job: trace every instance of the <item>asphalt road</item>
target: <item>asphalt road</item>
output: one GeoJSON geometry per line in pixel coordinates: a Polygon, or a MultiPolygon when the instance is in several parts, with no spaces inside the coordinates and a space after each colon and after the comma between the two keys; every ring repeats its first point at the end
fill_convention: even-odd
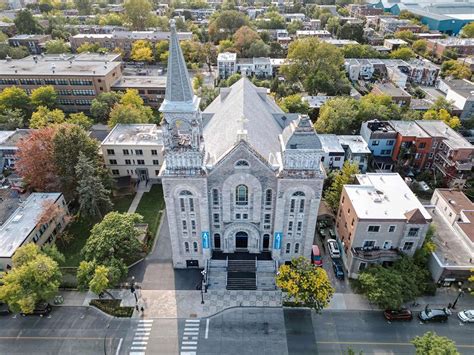
{"type": "Polygon", "coordinates": [[[430,330],[453,339],[462,354],[474,354],[474,324],[462,325],[454,315],[445,324],[421,324],[416,320],[409,322],[387,322],[379,311],[323,311],[322,315],[307,310],[242,308],[229,310],[208,319],[112,319],[91,308],[75,307],[54,308],[50,318],[12,316],[0,318],[0,354],[131,354],[135,353],[158,354],[204,355],[223,354],[270,354],[274,355],[313,354],[342,354],[350,348],[357,352],[362,350],[364,354],[414,354],[414,349],[409,341],[416,335],[421,335],[430,330]]]}

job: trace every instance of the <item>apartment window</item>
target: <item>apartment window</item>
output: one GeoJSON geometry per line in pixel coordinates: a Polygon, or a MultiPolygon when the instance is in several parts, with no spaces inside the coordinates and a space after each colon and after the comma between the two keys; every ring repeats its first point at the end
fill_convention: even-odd
{"type": "Polygon", "coordinates": [[[143,155],[143,150],[139,149],[136,149],[135,152],[136,155],[143,155]]]}
{"type": "Polygon", "coordinates": [[[368,232],[379,232],[380,228],[380,226],[374,226],[372,225],[368,227],[368,232]]]}
{"type": "Polygon", "coordinates": [[[185,202],[184,198],[180,198],[180,208],[181,212],[185,212],[185,202]]]}
{"type": "Polygon", "coordinates": [[[107,154],[110,155],[115,155],[114,149],[107,149],[107,154]]]}
{"type": "Polygon", "coordinates": [[[419,144],[418,147],[420,149],[424,149],[426,147],[426,143],[423,142],[419,144]]]}
{"type": "Polygon", "coordinates": [[[194,212],[194,202],[193,198],[189,198],[189,202],[190,212],[194,212]]]}
{"type": "Polygon", "coordinates": [[[137,159],[137,165],[145,165],[145,161],[141,159],[137,159]]]}
{"type": "Polygon", "coordinates": [[[271,215],[269,214],[265,214],[264,217],[264,223],[269,224],[271,221],[271,215]]]}
{"type": "Polygon", "coordinates": [[[189,242],[185,242],[184,244],[185,248],[185,252],[188,253],[189,253],[190,249],[189,248],[189,242]]]}
{"type": "Polygon", "coordinates": [[[291,245],[292,244],[288,243],[287,242],[286,247],[285,253],[288,254],[290,253],[291,249],[291,245]]]}
{"type": "Polygon", "coordinates": [[[110,159],[109,161],[110,165],[117,165],[117,161],[114,159],[110,159]]]}
{"type": "Polygon", "coordinates": [[[113,169],[112,172],[113,175],[119,175],[119,170],[113,169]]]}
{"type": "Polygon", "coordinates": [[[372,240],[366,240],[365,242],[364,240],[363,247],[364,248],[369,248],[374,247],[376,242],[372,240]]]}
{"type": "Polygon", "coordinates": [[[212,192],[212,202],[214,206],[218,206],[219,204],[219,193],[218,189],[213,189],[212,192]]]}
{"type": "Polygon", "coordinates": [[[294,213],[295,209],[295,203],[296,203],[295,199],[291,199],[290,204],[290,213],[294,213]]]}
{"type": "Polygon", "coordinates": [[[198,251],[198,243],[197,242],[193,242],[193,250],[196,254],[198,251]]]}
{"type": "Polygon", "coordinates": [[[123,155],[129,155],[129,150],[127,149],[123,149],[123,155]]]}
{"type": "Polygon", "coordinates": [[[358,271],[362,271],[366,269],[367,265],[367,263],[365,262],[360,262],[359,265],[358,271]]]}
{"type": "Polygon", "coordinates": [[[191,227],[192,231],[196,231],[196,222],[195,220],[191,220],[191,227]]]}
{"type": "Polygon", "coordinates": [[[153,165],[159,165],[159,160],[153,160],[153,165]]]}
{"type": "Polygon", "coordinates": [[[247,220],[248,218],[248,214],[247,213],[243,213],[242,215],[242,219],[247,220]]]}
{"type": "Polygon", "coordinates": [[[379,140],[373,140],[372,142],[372,146],[378,146],[379,144],[379,140]]]}
{"type": "Polygon", "coordinates": [[[155,170],[155,175],[158,176],[159,174],[159,170],[155,170]]]}
{"type": "Polygon", "coordinates": [[[236,219],[240,220],[241,218],[241,214],[239,213],[238,212],[235,216],[236,219]]]}
{"type": "Polygon", "coordinates": [[[386,145],[388,146],[392,146],[394,144],[394,140],[387,140],[386,145]]]}
{"type": "Polygon", "coordinates": [[[354,217],[351,222],[351,226],[353,226],[355,221],[354,217]]]}
{"type": "Polygon", "coordinates": [[[340,161],[341,159],[341,157],[336,157],[335,156],[334,161],[340,161]]]}
{"type": "Polygon", "coordinates": [[[297,254],[299,253],[299,245],[300,247],[299,243],[295,243],[294,249],[294,253],[297,254]]]}
{"type": "Polygon", "coordinates": [[[300,204],[299,211],[301,213],[305,212],[304,211],[305,200],[300,200],[300,204]]]}
{"type": "Polygon", "coordinates": [[[292,231],[293,227],[293,221],[289,221],[288,226],[288,231],[292,231]]]}
{"type": "Polygon", "coordinates": [[[432,159],[434,154],[431,152],[430,151],[428,158],[431,159],[432,159]]]}
{"type": "Polygon", "coordinates": [[[183,220],[182,223],[182,227],[183,231],[186,231],[187,229],[187,224],[186,220],[183,220]]]}
{"type": "Polygon", "coordinates": [[[157,154],[157,150],[151,150],[151,155],[156,156],[157,154]]]}
{"type": "Polygon", "coordinates": [[[129,159],[125,159],[125,164],[127,165],[131,165],[131,160],[129,159]]]}
{"type": "Polygon", "coordinates": [[[419,228],[410,228],[408,235],[409,237],[413,237],[417,236],[418,232],[419,232],[419,228]]]}
{"type": "Polygon", "coordinates": [[[243,185],[238,185],[236,188],[236,205],[242,205],[240,206],[248,205],[248,190],[247,186],[243,185]]]}
{"type": "Polygon", "coordinates": [[[302,223],[300,220],[297,224],[297,230],[299,233],[302,229],[302,223]]]}
{"type": "Polygon", "coordinates": [[[389,249],[391,248],[392,242],[390,241],[385,241],[383,245],[383,249],[389,249]]]}
{"type": "Polygon", "coordinates": [[[390,232],[394,232],[396,228],[396,226],[395,225],[391,225],[391,227],[390,225],[388,231],[390,232]]]}
{"type": "Polygon", "coordinates": [[[267,189],[265,193],[265,206],[271,206],[272,204],[272,191],[271,189],[267,189]]]}
{"type": "Polygon", "coordinates": [[[219,214],[213,214],[213,222],[215,223],[219,223],[219,214]]]}
{"type": "Polygon", "coordinates": [[[409,251],[413,248],[414,242],[405,242],[403,247],[403,251],[409,251]]]}

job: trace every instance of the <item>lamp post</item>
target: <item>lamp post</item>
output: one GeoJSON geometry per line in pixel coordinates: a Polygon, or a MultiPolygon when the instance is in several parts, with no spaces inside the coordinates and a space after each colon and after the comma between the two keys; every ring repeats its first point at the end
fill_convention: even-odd
{"type": "Polygon", "coordinates": [[[451,308],[454,309],[455,309],[455,307],[459,299],[464,293],[464,292],[461,287],[462,285],[462,283],[460,282],[458,282],[459,290],[459,292],[451,308]]]}
{"type": "Polygon", "coordinates": [[[206,271],[204,270],[202,271],[201,272],[202,277],[201,282],[201,304],[205,304],[203,296],[204,292],[204,288],[206,287],[206,279],[205,281],[206,271]]]}

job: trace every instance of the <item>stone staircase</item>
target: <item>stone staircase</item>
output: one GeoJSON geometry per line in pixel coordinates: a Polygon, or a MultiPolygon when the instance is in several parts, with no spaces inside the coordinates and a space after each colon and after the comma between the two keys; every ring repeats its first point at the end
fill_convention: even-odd
{"type": "Polygon", "coordinates": [[[226,290],[257,290],[256,275],[256,264],[255,260],[228,260],[227,273],[227,281],[226,290]]]}

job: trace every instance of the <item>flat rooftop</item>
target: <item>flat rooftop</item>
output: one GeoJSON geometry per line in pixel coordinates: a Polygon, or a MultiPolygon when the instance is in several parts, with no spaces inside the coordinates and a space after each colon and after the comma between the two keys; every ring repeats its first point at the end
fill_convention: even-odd
{"type": "Polygon", "coordinates": [[[119,80],[112,85],[112,88],[124,89],[127,88],[166,88],[167,76],[122,76],[119,80]]]}
{"type": "Polygon", "coordinates": [[[403,136],[411,136],[419,138],[430,138],[429,134],[424,131],[416,122],[410,121],[402,121],[396,120],[398,121],[391,121],[389,122],[392,127],[399,133],[403,136]]]}
{"type": "Polygon", "coordinates": [[[474,210],[474,203],[461,191],[444,188],[437,188],[436,190],[442,197],[445,201],[449,203],[454,210],[459,213],[463,210],[474,210]]]}
{"type": "Polygon", "coordinates": [[[340,153],[344,154],[344,150],[341,145],[339,141],[337,136],[334,134],[318,134],[318,137],[321,143],[322,148],[324,152],[329,153],[340,153]]]}
{"type": "Polygon", "coordinates": [[[426,132],[433,137],[444,137],[444,143],[448,145],[451,149],[474,149],[474,146],[469,142],[460,134],[455,131],[447,125],[442,121],[421,120],[417,120],[416,123],[426,132]]]}
{"type": "Polygon", "coordinates": [[[228,52],[218,53],[218,61],[235,61],[237,57],[237,55],[236,53],[228,52]]]}
{"type": "Polygon", "coordinates": [[[117,124],[112,130],[107,137],[103,140],[102,145],[162,145],[162,132],[156,124],[117,124]]]}
{"type": "MultiPolygon", "coordinates": [[[[170,32],[160,31],[118,31],[113,33],[107,34],[77,34],[71,38],[86,39],[101,39],[105,38],[114,39],[126,39],[137,40],[141,39],[156,40],[168,40],[170,36],[170,32]]],[[[192,32],[178,32],[177,34],[179,40],[188,40],[192,39],[192,32]]]]}
{"type": "Polygon", "coordinates": [[[334,97],[332,96],[319,95],[315,96],[306,96],[302,97],[302,100],[307,103],[310,107],[311,108],[319,108],[325,103],[332,98],[334,97]]]}
{"type": "Polygon", "coordinates": [[[406,220],[409,213],[418,209],[426,220],[431,220],[431,216],[407,185],[398,173],[369,173],[365,174],[358,174],[356,177],[360,185],[344,185],[345,190],[354,207],[357,216],[361,219],[381,219],[406,220]]]}
{"type": "Polygon", "coordinates": [[[449,38],[439,39],[427,39],[427,41],[432,42],[439,44],[441,44],[447,46],[474,46],[474,39],[472,38],[465,38],[451,37],[447,37],[449,38]]]}
{"type": "Polygon", "coordinates": [[[344,145],[348,146],[352,153],[359,154],[371,154],[371,153],[370,149],[369,149],[366,141],[359,135],[338,135],[337,137],[339,141],[339,142],[343,147],[344,145]]]}
{"type": "Polygon", "coordinates": [[[60,197],[62,193],[32,193],[25,201],[19,202],[16,209],[12,212],[8,218],[0,227],[0,257],[11,257],[15,252],[24,242],[33,229],[36,227],[37,221],[43,211],[44,203],[48,201],[57,201],[60,197]]]}
{"type": "Polygon", "coordinates": [[[33,75],[44,76],[104,76],[116,68],[121,66],[121,62],[115,61],[109,61],[105,58],[103,61],[95,60],[78,60],[73,56],[56,57],[42,56],[31,56],[17,60],[0,60],[0,76],[6,75],[25,76],[33,75]]]}
{"type": "Polygon", "coordinates": [[[384,94],[388,95],[392,97],[411,97],[410,93],[409,95],[405,90],[396,86],[392,83],[388,82],[384,83],[378,83],[374,85],[374,89],[377,89],[384,94]]]}
{"type": "Polygon", "coordinates": [[[474,83],[466,79],[452,79],[450,80],[449,79],[445,80],[445,82],[449,87],[451,89],[460,95],[466,98],[470,98],[470,97],[474,96],[474,83]]]}

